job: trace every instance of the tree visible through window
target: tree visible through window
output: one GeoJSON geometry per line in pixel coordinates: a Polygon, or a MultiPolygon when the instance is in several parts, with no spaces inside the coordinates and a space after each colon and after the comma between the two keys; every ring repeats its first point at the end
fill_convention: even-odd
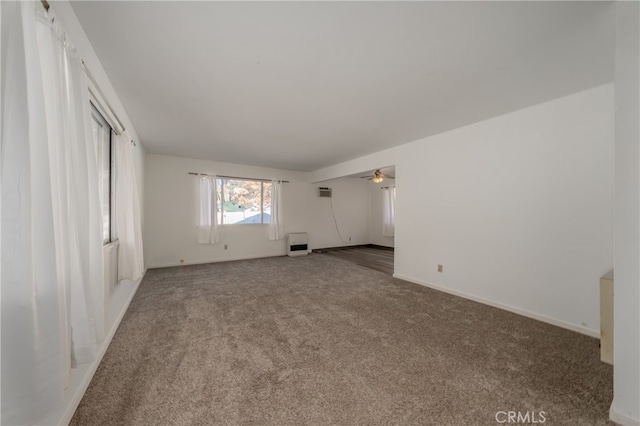
{"type": "Polygon", "coordinates": [[[272,185],[270,181],[223,178],[218,178],[218,182],[219,198],[220,202],[218,208],[218,223],[223,224],[266,224],[270,223],[271,205],[271,189],[272,185]]]}

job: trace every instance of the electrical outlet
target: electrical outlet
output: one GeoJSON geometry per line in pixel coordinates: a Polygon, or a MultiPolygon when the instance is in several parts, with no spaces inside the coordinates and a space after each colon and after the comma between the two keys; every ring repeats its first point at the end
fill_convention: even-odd
{"type": "Polygon", "coordinates": [[[443,265],[439,264],[437,266],[437,271],[441,273],[443,272],[443,265]]]}
{"type": "Polygon", "coordinates": [[[351,243],[351,237],[348,238],[349,243],[351,243]]]}
{"type": "Polygon", "coordinates": [[[224,246],[225,251],[226,250],[228,249],[228,245],[226,243],[224,246]]]}
{"type": "Polygon", "coordinates": [[[180,259],[180,262],[181,264],[184,263],[184,259],[180,259]]]}

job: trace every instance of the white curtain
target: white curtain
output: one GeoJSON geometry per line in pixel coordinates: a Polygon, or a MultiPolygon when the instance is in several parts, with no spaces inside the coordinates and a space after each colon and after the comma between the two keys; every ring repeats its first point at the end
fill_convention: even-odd
{"type": "Polygon", "coordinates": [[[201,176],[198,181],[198,211],[197,242],[200,244],[215,244],[220,242],[220,234],[217,214],[220,197],[216,178],[212,176],[201,176]]]}
{"type": "Polygon", "coordinates": [[[2,2],[2,120],[0,173],[1,179],[1,268],[1,353],[2,397],[0,423],[5,424],[32,424],[60,405],[72,364],[92,361],[96,352],[95,307],[100,304],[102,274],[101,219],[97,194],[97,163],[90,136],[87,85],[77,51],[65,44],[63,32],[50,22],[39,2],[2,2]]]}
{"type": "Polygon", "coordinates": [[[396,192],[395,187],[391,187],[384,190],[383,209],[383,236],[393,237],[395,233],[395,204],[396,192]]]}
{"type": "Polygon", "coordinates": [[[118,281],[126,279],[135,281],[142,277],[144,273],[143,251],[138,190],[135,172],[133,147],[129,133],[125,132],[116,138],[116,161],[117,167],[116,190],[116,212],[119,243],[118,254],[118,281]]]}
{"type": "Polygon", "coordinates": [[[69,233],[67,237],[72,251],[70,262],[71,269],[70,282],[71,318],[73,349],[72,353],[77,364],[89,363],[96,358],[97,342],[104,332],[104,310],[102,224],[101,206],[98,193],[98,174],[97,155],[92,138],[92,128],[89,104],[88,81],[77,49],[67,48],[65,52],[68,87],[67,98],[67,121],[69,125],[65,149],[66,155],[65,162],[68,173],[66,187],[69,194],[67,217],[69,233]]]}
{"type": "Polygon", "coordinates": [[[280,240],[284,239],[283,207],[282,209],[283,203],[282,189],[283,185],[281,181],[272,181],[271,206],[271,214],[269,228],[269,240],[280,240]]]}
{"type": "Polygon", "coordinates": [[[32,424],[58,405],[62,398],[63,384],[59,305],[65,294],[58,286],[55,252],[55,246],[49,178],[48,143],[45,122],[44,97],[35,33],[34,5],[29,3],[3,2],[2,19],[2,111],[2,199],[1,332],[1,424],[32,424]]]}
{"type": "MultiPolygon", "coordinates": [[[[96,319],[102,327],[103,310],[102,289],[102,250],[100,205],[97,190],[97,168],[95,147],[91,141],[91,124],[89,112],[88,84],[78,52],[70,46],[65,47],[64,34],[56,25],[51,25],[41,16],[37,31],[38,46],[40,55],[49,148],[50,173],[58,281],[64,284],[65,297],[59,311],[66,313],[66,321],[73,331],[71,338],[64,339],[63,353],[72,355],[71,363],[64,362],[65,370],[77,363],[89,363],[95,358],[96,346],[96,319]]],[[[63,332],[69,329],[65,324],[63,332]]]]}

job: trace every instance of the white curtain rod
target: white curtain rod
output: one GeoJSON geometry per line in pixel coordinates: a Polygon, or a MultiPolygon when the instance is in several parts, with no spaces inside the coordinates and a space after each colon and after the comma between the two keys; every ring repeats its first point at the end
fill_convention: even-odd
{"type": "MultiPolygon", "coordinates": [[[[108,112],[116,122],[119,127],[117,130],[120,135],[126,130],[124,126],[119,118],[115,112],[108,99],[104,94],[83,59],[81,59],[82,66],[87,76],[95,89],[99,93],[94,93],[94,95],[100,103],[104,103],[106,105],[102,106],[107,108],[108,112]]],[[[50,3],[46,0],[41,0],[41,4],[48,13],[50,9],[50,3]]],[[[133,146],[137,146],[136,142],[132,138],[131,142],[133,146]]],[[[91,91],[91,88],[88,89],[91,91]]]]}
{"type": "Polygon", "coordinates": [[[81,59],[82,64],[85,72],[87,76],[95,88],[100,99],[100,101],[105,103],[104,107],[105,106],[110,114],[117,123],[119,127],[120,134],[124,133],[125,129],[121,121],[117,115],[114,111],[113,108],[107,98],[102,91],[83,59],[81,59]]]}
{"type": "MultiPolygon", "coordinates": [[[[84,60],[80,59],[83,66],[85,73],[91,82],[93,87],[99,93],[93,93],[94,98],[96,98],[96,101],[100,104],[102,108],[106,108],[109,115],[115,120],[118,127],[117,132],[119,134],[123,134],[126,130],[121,121],[117,115],[114,111],[109,101],[100,88],[92,74],[88,68],[84,60]]],[[[137,147],[137,144],[135,140],[131,139],[131,144],[135,147],[137,147]]],[[[88,91],[93,92],[91,86],[88,91]]]]}
{"type": "MultiPolygon", "coordinates": [[[[271,182],[276,180],[269,179],[254,178],[238,177],[233,176],[215,175],[193,172],[189,172],[186,174],[197,176],[199,175],[204,176],[214,176],[218,178],[234,179],[243,180],[250,180],[254,181],[271,182]]],[[[277,180],[279,182],[286,183],[290,183],[289,181],[285,180],[277,180]]]]}

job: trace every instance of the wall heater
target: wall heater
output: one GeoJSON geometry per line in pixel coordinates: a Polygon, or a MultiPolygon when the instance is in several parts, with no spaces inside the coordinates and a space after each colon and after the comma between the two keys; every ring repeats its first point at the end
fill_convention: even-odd
{"type": "Polygon", "coordinates": [[[307,233],[289,233],[287,240],[287,252],[288,256],[296,256],[307,255],[308,251],[308,237],[307,233]]]}

